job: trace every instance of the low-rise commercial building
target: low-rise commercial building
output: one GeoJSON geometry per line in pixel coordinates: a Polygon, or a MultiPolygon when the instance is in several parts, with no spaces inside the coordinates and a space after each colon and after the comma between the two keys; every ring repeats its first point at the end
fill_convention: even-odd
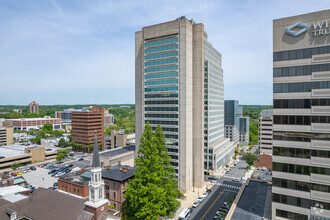
{"type": "Polygon", "coordinates": [[[260,154],[272,154],[273,131],[272,129],[273,125],[273,110],[263,110],[259,115],[259,150],[260,154]]]}
{"type": "Polygon", "coordinates": [[[53,125],[53,129],[61,129],[61,120],[57,118],[52,118],[48,116],[43,117],[45,118],[31,118],[11,119],[7,119],[3,122],[3,126],[8,127],[13,127],[15,131],[18,130],[22,131],[25,130],[27,131],[31,129],[39,129],[45,125],[43,124],[49,123],[53,125]]]}
{"type": "Polygon", "coordinates": [[[107,166],[108,165],[113,166],[117,164],[120,162],[123,164],[131,166],[134,166],[134,157],[135,145],[130,145],[124,147],[113,149],[101,152],[99,155],[100,156],[100,160],[103,166],[107,166]]]}
{"type": "Polygon", "coordinates": [[[77,171],[77,172],[67,174],[63,176],[60,176],[58,180],[58,190],[61,192],[84,199],[87,199],[89,196],[89,186],[88,188],[89,181],[81,177],[82,176],[82,172],[81,171],[77,171]]]}
{"type": "Polygon", "coordinates": [[[0,146],[5,145],[10,145],[14,143],[13,130],[13,128],[11,127],[0,127],[0,146]]]}

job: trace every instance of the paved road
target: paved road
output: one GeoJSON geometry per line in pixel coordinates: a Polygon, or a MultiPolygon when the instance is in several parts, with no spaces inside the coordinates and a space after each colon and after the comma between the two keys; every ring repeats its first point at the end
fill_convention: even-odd
{"type": "Polygon", "coordinates": [[[244,167],[248,166],[245,160],[240,160],[240,163],[232,168],[229,173],[222,176],[224,177],[213,183],[215,184],[211,189],[212,191],[196,209],[195,207],[189,219],[196,220],[200,220],[204,219],[206,220],[213,219],[216,213],[223,204],[224,202],[228,201],[235,196],[236,196],[242,184],[242,177],[244,177],[244,172],[248,171],[244,169],[239,169],[239,167],[244,167]],[[234,180],[239,180],[239,182],[235,182],[234,180]]]}

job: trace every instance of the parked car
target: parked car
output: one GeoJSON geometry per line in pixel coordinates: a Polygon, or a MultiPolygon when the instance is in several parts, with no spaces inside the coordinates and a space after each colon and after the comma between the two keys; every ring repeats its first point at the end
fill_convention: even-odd
{"type": "Polygon", "coordinates": [[[31,166],[30,169],[31,170],[35,171],[37,169],[33,166],[31,166]]]}
{"type": "Polygon", "coordinates": [[[17,171],[16,174],[20,175],[24,174],[20,171],[17,171]]]}
{"type": "Polygon", "coordinates": [[[271,174],[267,171],[266,174],[267,175],[271,174]]]}
{"type": "Polygon", "coordinates": [[[209,194],[210,192],[211,194],[211,189],[208,189],[206,192],[209,194]]]}
{"type": "Polygon", "coordinates": [[[72,167],[74,165],[72,164],[66,164],[66,167],[72,167]]]}
{"type": "Polygon", "coordinates": [[[262,168],[258,167],[257,166],[257,170],[260,170],[262,168]]]}
{"type": "Polygon", "coordinates": [[[261,176],[257,176],[257,179],[260,180],[261,178],[261,176]]]}
{"type": "Polygon", "coordinates": [[[21,172],[26,173],[27,173],[27,170],[23,169],[22,168],[21,172]]]}
{"type": "Polygon", "coordinates": [[[226,173],[227,174],[231,173],[227,170],[226,173]]]}
{"type": "Polygon", "coordinates": [[[237,179],[232,179],[233,182],[239,182],[241,180],[237,179]]]}
{"type": "Polygon", "coordinates": [[[198,201],[201,203],[204,199],[204,198],[207,197],[202,195],[198,197],[198,201]]]}
{"type": "Polygon", "coordinates": [[[85,159],[83,158],[79,158],[78,161],[83,161],[85,159]]]}
{"type": "Polygon", "coordinates": [[[58,182],[55,182],[53,185],[53,187],[58,187],[58,182]]]}
{"type": "Polygon", "coordinates": [[[43,164],[39,167],[43,168],[49,165],[47,164],[43,164]]]}
{"type": "Polygon", "coordinates": [[[262,171],[266,171],[268,169],[266,167],[262,167],[261,169],[262,171]]]}
{"type": "Polygon", "coordinates": [[[198,206],[200,203],[200,201],[198,200],[194,202],[192,206],[194,208],[198,207],[198,206]]]}
{"type": "Polygon", "coordinates": [[[17,176],[17,173],[13,172],[10,174],[13,176],[17,176]]]}
{"type": "Polygon", "coordinates": [[[51,177],[55,177],[55,174],[56,176],[59,171],[56,171],[52,173],[51,176],[51,177]]]}

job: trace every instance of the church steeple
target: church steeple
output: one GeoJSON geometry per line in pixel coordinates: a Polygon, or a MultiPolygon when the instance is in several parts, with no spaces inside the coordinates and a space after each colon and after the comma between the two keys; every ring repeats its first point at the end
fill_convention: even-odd
{"type": "Polygon", "coordinates": [[[89,199],[85,204],[85,210],[89,211],[95,214],[96,219],[98,218],[99,214],[103,212],[103,211],[107,211],[108,200],[103,197],[105,197],[104,192],[104,182],[102,179],[102,169],[100,163],[99,152],[97,142],[97,138],[95,135],[95,140],[92,159],[91,180],[89,183],[89,199]]]}
{"type": "Polygon", "coordinates": [[[100,167],[100,163],[99,154],[97,142],[97,136],[95,136],[94,147],[93,152],[92,167],[95,168],[100,167]]]}

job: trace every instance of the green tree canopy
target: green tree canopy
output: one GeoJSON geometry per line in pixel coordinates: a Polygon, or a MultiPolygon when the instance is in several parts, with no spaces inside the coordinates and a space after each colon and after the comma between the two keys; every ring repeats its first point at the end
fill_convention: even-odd
{"type": "Polygon", "coordinates": [[[20,167],[22,166],[22,164],[17,162],[13,162],[15,163],[11,165],[11,169],[14,170],[15,170],[20,167]]]}
{"type": "Polygon", "coordinates": [[[44,130],[48,132],[48,133],[52,133],[53,129],[53,125],[50,123],[45,123],[42,128],[42,130],[44,130]]]}
{"type": "Polygon", "coordinates": [[[62,138],[61,138],[58,143],[58,146],[61,147],[65,147],[69,146],[69,143],[64,140],[66,139],[62,138]]]}
{"type": "Polygon", "coordinates": [[[170,158],[165,148],[165,138],[162,129],[158,126],[154,135],[149,122],[145,126],[145,130],[140,141],[141,142],[136,160],[136,170],[134,179],[131,179],[124,196],[127,200],[124,210],[124,219],[158,219],[158,216],[168,216],[176,210],[179,204],[179,202],[175,200],[181,195],[177,187],[177,183],[174,178],[174,169],[169,162],[170,158]]]}
{"type": "Polygon", "coordinates": [[[254,163],[258,158],[259,157],[255,154],[248,152],[244,154],[244,157],[248,165],[250,166],[254,165],[254,163]]]}
{"type": "Polygon", "coordinates": [[[62,153],[58,153],[56,157],[56,161],[60,162],[61,161],[66,157],[66,154],[65,154],[61,152],[62,153]]]}

